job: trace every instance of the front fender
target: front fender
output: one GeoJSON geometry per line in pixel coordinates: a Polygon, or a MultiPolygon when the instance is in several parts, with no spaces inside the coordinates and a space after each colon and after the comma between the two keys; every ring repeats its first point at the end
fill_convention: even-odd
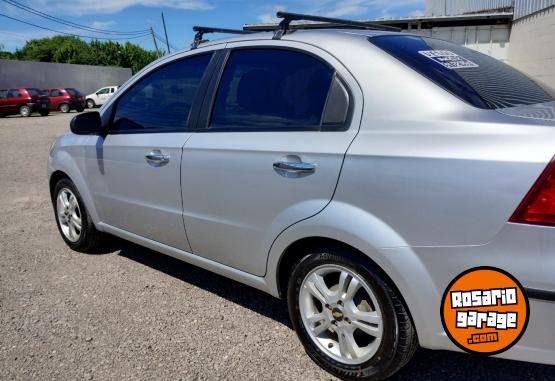
{"type": "Polygon", "coordinates": [[[323,211],[315,216],[289,227],[276,238],[269,252],[266,281],[275,295],[279,294],[277,281],[279,264],[283,254],[289,246],[301,239],[312,237],[321,237],[336,240],[353,247],[366,255],[386,273],[400,292],[411,314],[422,345],[431,348],[450,346],[442,328],[440,317],[440,308],[441,294],[419,257],[393,229],[370,213],[345,203],[332,201],[323,211]]]}
{"type": "Polygon", "coordinates": [[[83,174],[85,171],[85,151],[90,139],[95,137],[85,136],[80,136],[69,134],[60,137],[55,144],[49,157],[48,168],[48,175],[49,183],[52,176],[56,171],[60,171],[67,175],[77,188],[88,212],[95,226],[99,228],[100,219],[91,194],[89,190],[88,184],[83,174]],[[65,145],[67,140],[72,140],[72,143],[65,145]],[[81,140],[81,142],[75,142],[81,140]]]}

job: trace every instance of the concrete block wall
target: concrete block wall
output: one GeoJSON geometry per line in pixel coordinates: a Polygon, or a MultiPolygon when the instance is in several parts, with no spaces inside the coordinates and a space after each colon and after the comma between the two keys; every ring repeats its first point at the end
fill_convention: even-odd
{"type": "Polygon", "coordinates": [[[112,85],[120,86],[133,75],[130,68],[65,64],[57,63],[5,60],[0,60],[0,88],[21,87],[33,87],[41,89],[49,87],[72,87],[77,89],[86,95],[102,87],[112,85]]]}

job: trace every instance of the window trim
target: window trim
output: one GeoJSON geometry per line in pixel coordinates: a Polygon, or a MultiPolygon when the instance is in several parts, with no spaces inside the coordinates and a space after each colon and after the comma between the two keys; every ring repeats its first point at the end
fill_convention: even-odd
{"type": "Polygon", "coordinates": [[[210,83],[204,99],[198,121],[195,127],[195,132],[210,133],[245,132],[303,132],[307,131],[328,132],[347,131],[351,126],[354,109],[354,99],[352,90],[333,65],[319,55],[299,48],[287,46],[279,46],[263,44],[259,45],[240,46],[229,48],[222,49],[223,56],[218,68],[215,71],[210,83]],[[233,126],[222,128],[212,129],[210,125],[218,92],[231,53],[239,50],[281,50],[298,52],[312,57],[318,60],[332,69],[332,83],[335,78],[339,80],[346,90],[348,95],[348,110],[345,121],[340,124],[327,125],[323,124],[322,119],[326,111],[327,103],[332,87],[330,83],[319,126],[293,127],[286,128],[282,127],[267,127],[258,129],[244,128],[233,126]]]}
{"type": "Polygon", "coordinates": [[[122,93],[110,104],[107,113],[109,116],[107,123],[107,135],[139,134],[158,133],[174,133],[193,132],[198,116],[197,104],[202,103],[206,89],[207,83],[210,79],[215,68],[216,60],[219,50],[209,50],[200,52],[171,60],[151,70],[147,71],[122,93]],[[202,77],[196,94],[193,100],[188,117],[186,128],[156,128],[125,130],[117,130],[113,129],[115,115],[121,98],[123,97],[145,78],[170,65],[193,58],[202,56],[205,55],[211,55],[210,60],[202,77]]]}

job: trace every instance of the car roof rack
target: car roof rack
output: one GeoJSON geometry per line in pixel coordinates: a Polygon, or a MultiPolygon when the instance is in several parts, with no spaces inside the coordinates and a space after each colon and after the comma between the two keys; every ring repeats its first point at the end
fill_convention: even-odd
{"type": "Polygon", "coordinates": [[[202,41],[204,34],[209,33],[216,33],[239,34],[247,34],[252,33],[251,31],[234,29],[219,28],[213,27],[193,26],[193,31],[196,32],[193,43],[191,45],[191,49],[196,49],[202,41]]]}
{"type": "Polygon", "coordinates": [[[299,21],[303,20],[330,23],[339,26],[353,27],[366,29],[396,32],[401,32],[400,28],[368,22],[363,22],[344,19],[332,18],[327,17],[303,14],[293,13],[278,11],[276,16],[283,19],[276,28],[272,29],[275,30],[273,39],[279,39],[290,30],[290,23],[293,21],[299,21]]]}

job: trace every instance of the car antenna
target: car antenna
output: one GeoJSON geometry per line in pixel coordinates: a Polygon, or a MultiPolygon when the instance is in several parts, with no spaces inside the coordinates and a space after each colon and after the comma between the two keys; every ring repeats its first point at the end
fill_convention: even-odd
{"type": "Polygon", "coordinates": [[[193,31],[196,32],[193,43],[191,45],[191,49],[196,49],[202,41],[204,34],[209,33],[216,33],[239,34],[246,34],[253,33],[250,31],[234,29],[218,28],[213,27],[193,26],[193,31]]]}
{"type": "Polygon", "coordinates": [[[334,24],[341,26],[350,26],[360,28],[385,31],[400,32],[400,28],[389,26],[368,22],[363,22],[344,19],[332,18],[327,17],[303,14],[293,13],[278,11],[276,15],[277,17],[282,19],[278,27],[275,31],[273,39],[279,39],[290,30],[290,23],[293,21],[302,21],[300,20],[323,22],[334,24]]]}

